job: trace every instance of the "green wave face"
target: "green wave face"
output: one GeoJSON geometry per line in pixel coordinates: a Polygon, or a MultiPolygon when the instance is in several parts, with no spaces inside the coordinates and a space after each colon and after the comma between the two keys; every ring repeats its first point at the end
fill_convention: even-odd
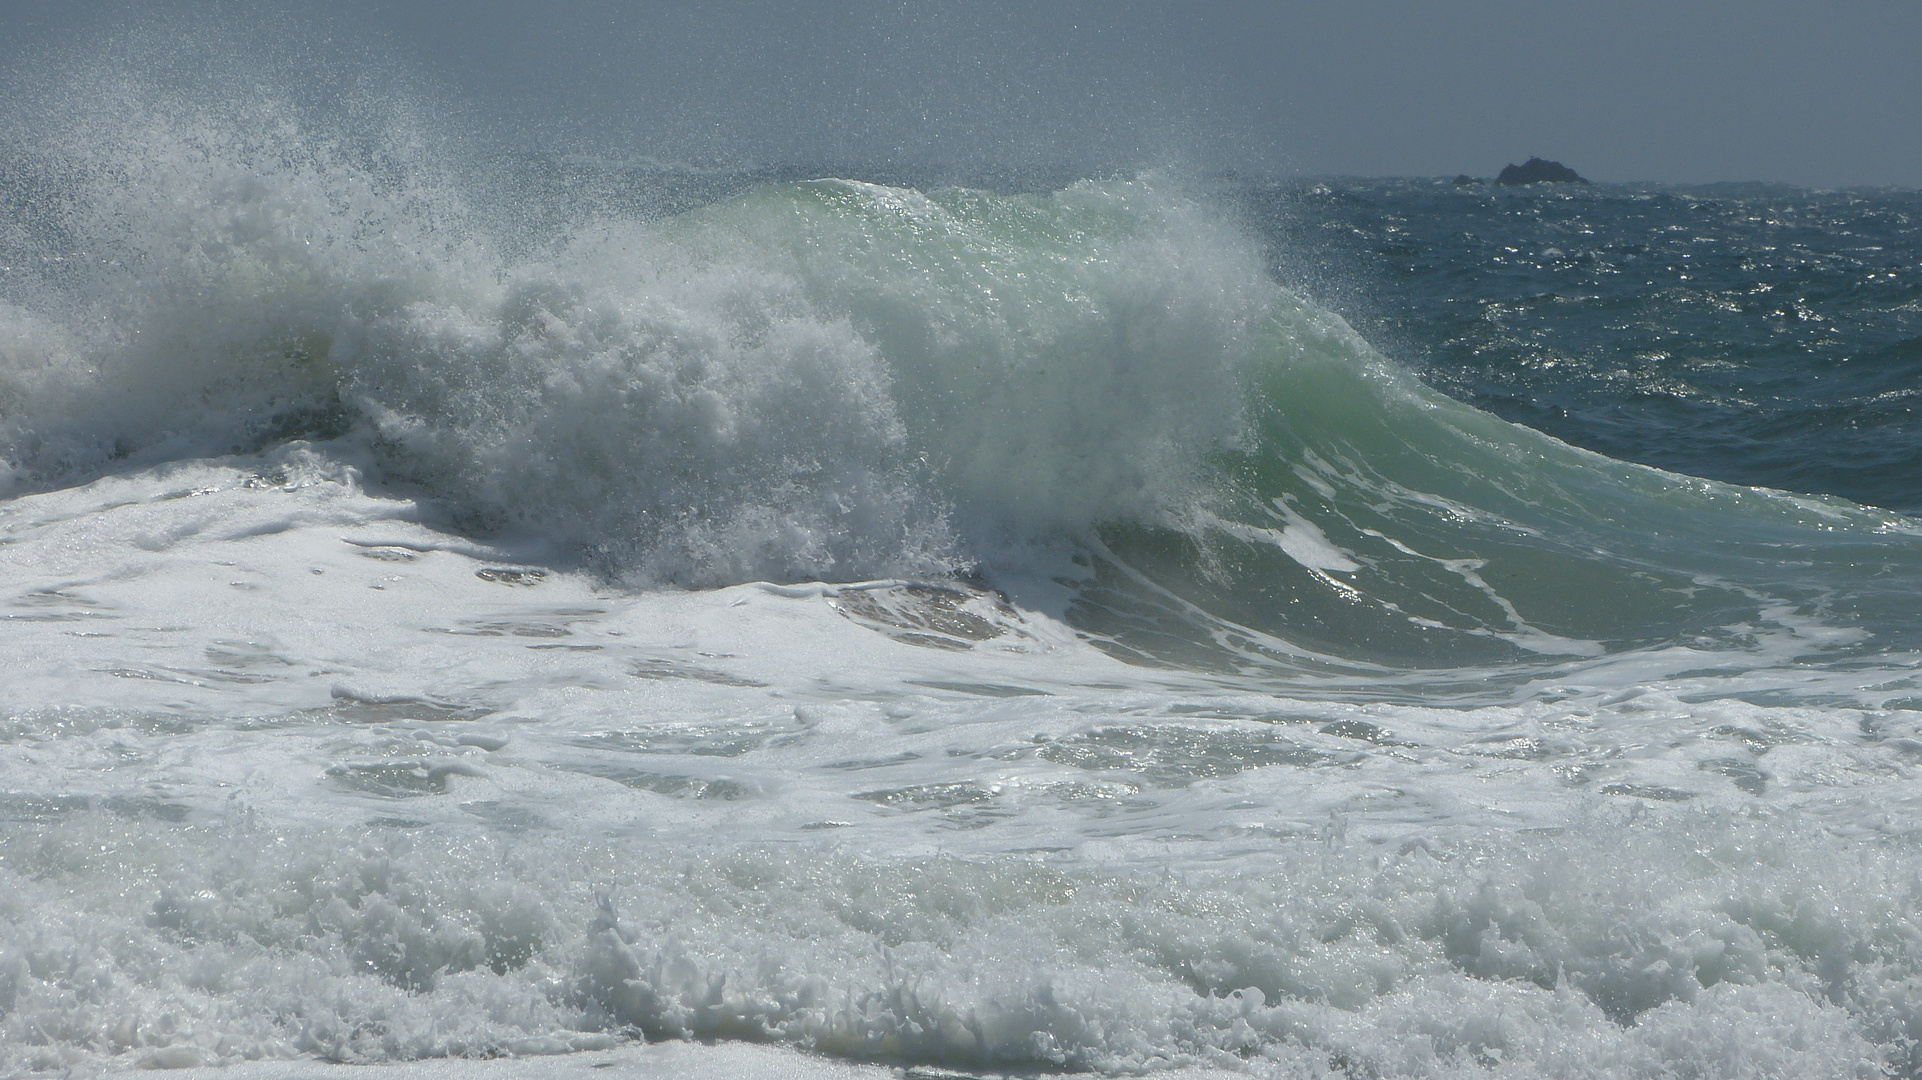
{"type": "Polygon", "coordinates": [[[1080,184],[1045,197],[903,190],[839,180],[765,186],[663,221],[585,217],[535,257],[508,258],[457,195],[419,184],[368,216],[379,185],[340,164],[258,152],[259,159],[177,154],[142,186],[100,189],[69,215],[109,268],[0,309],[0,447],[17,487],[76,482],[122,461],[230,452],[298,436],[363,442],[378,475],[425,490],[460,528],[538,539],[634,586],[941,575],[970,566],[1038,603],[1067,583],[1069,620],[1118,656],[1197,670],[1377,685],[1398,670],[1420,669],[1425,686],[1507,684],[1641,650],[1710,654],[1733,650],[1848,657],[1917,644],[1921,554],[1912,522],[1838,502],[1699,482],[1583,453],[1430,392],[1330,314],[1276,286],[1258,246],[1162,178],[1080,184]]]}
{"type": "Polygon", "coordinates": [[[940,487],[978,538],[983,521],[1069,525],[1083,544],[1072,620],[1120,656],[1206,670],[1380,677],[1379,668],[1468,669],[1467,684],[1538,679],[1548,669],[1641,649],[1867,653],[1914,644],[1921,550],[1913,522],[1836,500],[1730,487],[1609,460],[1502,421],[1430,390],[1375,351],[1338,317],[1275,287],[1245,243],[1193,206],[1144,185],[1086,186],[1043,199],[1000,198],[972,192],[907,193],[830,182],[762,193],[792,212],[816,302],[848,313],[888,359],[906,424],[943,469],[940,487]]]}
{"type": "Polygon", "coordinates": [[[1357,664],[1436,669],[1473,668],[1466,683],[1532,681],[1551,669],[1634,650],[1741,651],[1854,656],[1914,646],[1919,555],[1915,523],[1836,500],[1732,487],[1612,461],[1494,418],[1429,390],[1384,361],[1335,317],[1295,301],[1274,319],[1272,352],[1247,373],[1256,445],[1213,455],[1222,494],[1211,510],[1177,526],[1103,525],[1093,580],[1078,598],[1078,619],[1141,658],[1226,671],[1282,670],[1333,675],[1357,664]]]}

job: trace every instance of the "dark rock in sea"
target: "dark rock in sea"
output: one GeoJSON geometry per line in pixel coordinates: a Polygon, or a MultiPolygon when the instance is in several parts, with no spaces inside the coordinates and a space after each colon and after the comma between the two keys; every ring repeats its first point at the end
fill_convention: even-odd
{"type": "Polygon", "coordinates": [[[1589,182],[1574,171],[1558,162],[1531,157],[1524,165],[1508,164],[1494,181],[1499,185],[1521,185],[1546,182],[1564,182],[1585,183],[1589,182]]]}
{"type": "Polygon", "coordinates": [[[1454,177],[1453,184],[1458,186],[1469,185],[1475,185],[1485,183],[1481,178],[1473,177],[1466,174],[1461,174],[1454,177]]]}

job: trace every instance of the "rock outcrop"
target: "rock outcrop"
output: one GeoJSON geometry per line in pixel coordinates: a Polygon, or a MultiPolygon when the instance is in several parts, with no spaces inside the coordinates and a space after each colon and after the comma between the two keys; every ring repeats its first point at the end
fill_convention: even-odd
{"type": "Polygon", "coordinates": [[[1585,183],[1589,182],[1574,171],[1558,162],[1532,157],[1521,166],[1509,164],[1498,175],[1495,182],[1499,185],[1522,185],[1547,182],[1562,182],[1585,183]]]}

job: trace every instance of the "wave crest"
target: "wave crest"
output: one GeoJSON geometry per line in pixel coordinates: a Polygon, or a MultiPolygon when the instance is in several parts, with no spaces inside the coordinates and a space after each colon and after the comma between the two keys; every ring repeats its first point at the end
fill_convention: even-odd
{"type": "Polygon", "coordinates": [[[707,586],[757,578],[838,580],[948,572],[986,543],[1075,534],[1102,520],[1157,519],[1192,500],[1208,453],[1245,436],[1239,384],[1276,293],[1252,247],[1157,179],[1077,186],[1047,197],[999,197],[959,189],[928,194],[839,180],[767,186],[669,220],[584,219],[523,257],[510,257],[457,187],[416,162],[405,139],[365,146],[304,132],[267,109],[233,129],[191,114],[145,118],[115,139],[98,132],[38,149],[37,169],[84,177],[59,214],[76,265],[51,256],[11,309],[0,347],[0,448],[16,489],[70,484],[121,462],[243,452],[295,437],[363,439],[385,477],[421,486],[462,525],[538,538],[632,580],[707,586]]]}

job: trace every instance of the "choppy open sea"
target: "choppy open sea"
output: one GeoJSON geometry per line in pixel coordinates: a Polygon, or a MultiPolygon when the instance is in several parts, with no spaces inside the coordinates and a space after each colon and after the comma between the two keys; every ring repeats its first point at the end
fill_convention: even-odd
{"type": "Polygon", "coordinates": [[[223,120],[161,110],[54,130],[7,153],[0,184],[0,1074],[75,1075],[143,1066],[228,1067],[230,1077],[441,1058],[440,1072],[590,1068],[773,1075],[1246,1074],[1262,1077],[1917,1077],[1922,1058],[1922,522],[1922,194],[1752,187],[1484,186],[1425,180],[1201,181],[1155,172],[1009,191],[548,159],[457,175],[418,143],[323,137],[262,106],[223,120]]]}

